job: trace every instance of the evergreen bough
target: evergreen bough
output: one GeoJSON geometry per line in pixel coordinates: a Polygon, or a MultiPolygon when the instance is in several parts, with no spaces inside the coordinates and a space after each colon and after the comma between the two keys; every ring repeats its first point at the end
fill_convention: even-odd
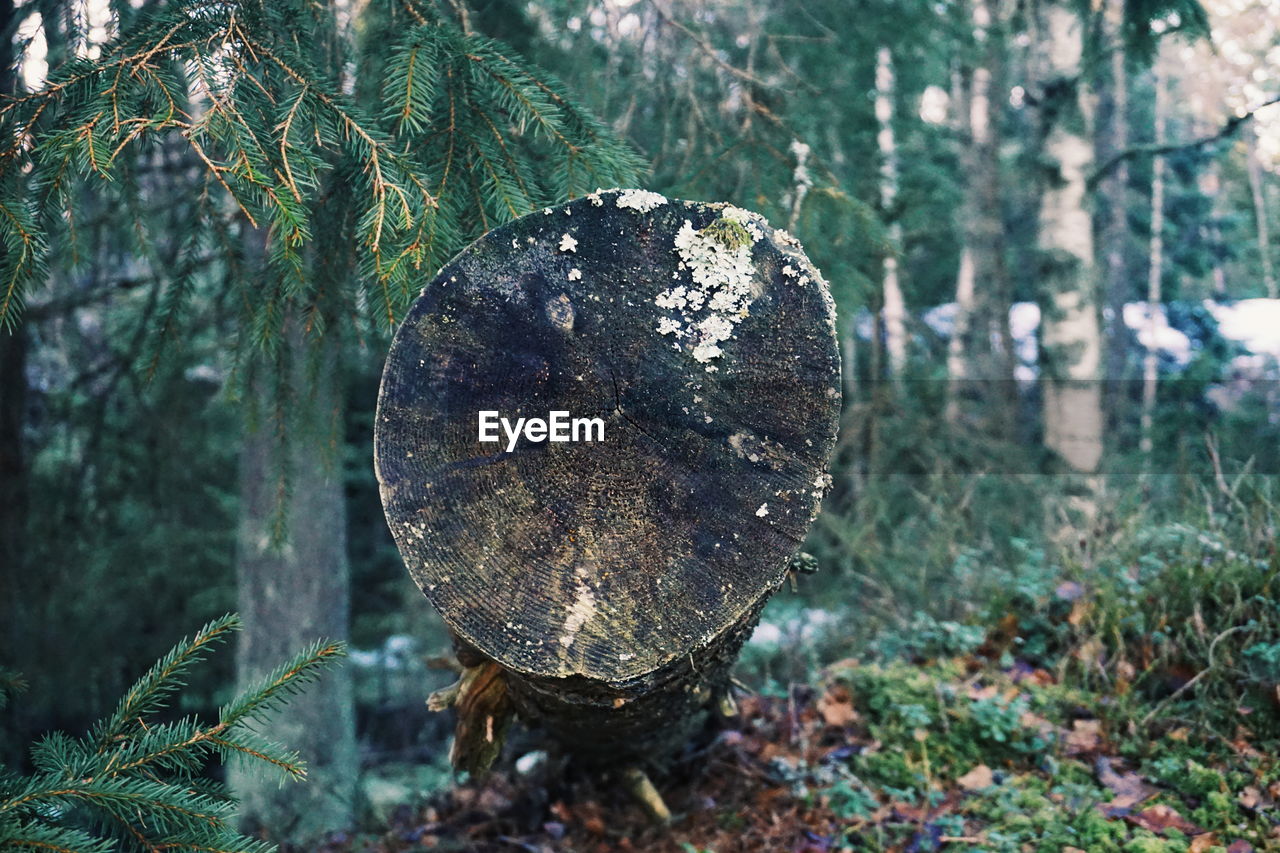
{"type": "Polygon", "coordinates": [[[178,0],[133,11],[96,58],[71,58],[53,70],[40,90],[0,100],[0,327],[16,322],[30,287],[45,277],[53,250],[74,256],[86,182],[129,217],[136,216],[139,243],[156,243],[160,232],[175,244],[176,261],[156,271],[165,288],[150,326],[158,341],[175,335],[210,256],[236,267],[243,252],[234,230],[243,223],[266,232],[265,269],[235,269],[232,292],[245,311],[248,343],[273,351],[290,314],[302,315],[308,332],[319,333],[332,318],[363,317],[384,328],[392,327],[426,278],[464,243],[497,224],[594,189],[627,184],[642,170],[638,156],[570,98],[561,85],[500,43],[460,28],[424,0],[374,0],[362,15],[366,50],[351,56],[340,39],[328,5],[298,0],[178,0]],[[157,158],[182,163],[162,179],[184,189],[185,205],[149,223],[148,204],[166,198],[156,185],[157,158]],[[331,282],[327,266],[345,270],[331,282]]]}
{"type": "Polygon", "coordinates": [[[30,750],[34,772],[28,776],[0,770],[0,849],[95,853],[130,850],[181,850],[236,853],[268,853],[274,845],[239,834],[233,827],[236,803],[225,786],[202,774],[209,760],[239,757],[272,768],[295,781],[305,779],[306,769],[295,753],[265,740],[254,732],[254,723],[279,707],[345,653],[341,644],[318,641],[289,660],[257,685],[221,707],[217,723],[190,717],[168,722],[154,719],[183,684],[183,675],[242,624],[236,615],[228,615],[211,622],[167,653],[129,690],[112,715],[96,724],[86,737],[74,738],[60,732],[44,736],[30,750]]]}

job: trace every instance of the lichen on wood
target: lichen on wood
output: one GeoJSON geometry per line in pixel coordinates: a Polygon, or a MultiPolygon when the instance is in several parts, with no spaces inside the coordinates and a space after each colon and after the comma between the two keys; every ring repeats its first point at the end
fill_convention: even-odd
{"type": "Polygon", "coordinates": [[[672,201],[645,190],[605,191],[529,216],[487,234],[458,255],[424,288],[395,337],[384,373],[375,431],[376,466],[389,525],[409,570],[464,647],[504,667],[517,709],[567,731],[594,729],[609,737],[644,731],[646,717],[691,716],[727,684],[727,669],[768,595],[778,587],[821,502],[840,404],[839,358],[829,291],[794,239],[749,212],[725,205],[672,201]],[[481,410],[497,410],[505,417],[544,417],[554,409],[605,422],[603,442],[491,444],[477,441],[477,417],[481,410]]]}

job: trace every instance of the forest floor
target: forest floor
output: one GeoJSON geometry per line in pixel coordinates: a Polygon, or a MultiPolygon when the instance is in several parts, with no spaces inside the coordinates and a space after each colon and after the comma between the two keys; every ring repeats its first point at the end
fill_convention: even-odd
{"type": "MultiPolygon", "coordinates": [[[[762,627],[785,625],[790,646],[764,650],[750,642],[738,669],[754,690],[736,693],[737,710],[662,774],[649,774],[674,816],[667,826],[654,823],[618,780],[573,770],[516,732],[496,770],[485,780],[455,780],[439,767],[398,790],[359,833],[334,837],[326,853],[395,853],[424,850],[554,853],[770,853],[977,851],[1008,853],[1242,853],[1280,849],[1280,536],[1280,513],[1271,491],[1242,493],[1226,490],[1233,507],[1169,522],[1141,513],[1111,515],[1112,529],[1083,552],[1019,546],[1016,560],[981,562],[987,591],[951,592],[958,601],[982,602],[948,620],[921,611],[876,622],[867,601],[828,612],[813,598],[780,596],[769,604],[762,627]]],[[[837,583],[828,601],[848,600],[837,583]]]]}
{"type": "Polygon", "coordinates": [[[1251,717],[1276,715],[1276,708],[1239,706],[1235,737],[1218,735],[1166,715],[1146,723],[1152,709],[1065,687],[1054,673],[1003,656],[1005,667],[973,654],[954,658],[870,664],[848,661],[831,665],[812,683],[738,697],[738,710],[706,744],[655,781],[674,815],[669,826],[655,825],[621,787],[606,778],[566,772],[540,752],[530,753],[481,782],[460,784],[418,806],[397,806],[375,833],[336,838],[328,849],[337,853],[360,851],[653,851],[657,853],[727,853],[761,851],[1111,851],[1142,853],[1280,850],[1280,744],[1257,740],[1250,726],[1251,717]]]}

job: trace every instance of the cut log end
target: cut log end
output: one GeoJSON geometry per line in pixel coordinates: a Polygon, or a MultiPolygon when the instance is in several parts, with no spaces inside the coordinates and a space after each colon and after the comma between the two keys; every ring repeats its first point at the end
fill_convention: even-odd
{"type": "Polygon", "coordinates": [[[826,285],[793,239],[753,214],[723,205],[668,201],[649,192],[603,192],[519,220],[481,237],[439,272],[413,305],[390,349],[376,416],[376,464],[389,526],[415,580],[460,638],[507,669],[537,679],[579,677],[620,688],[677,664],[749,617],[779,584],[820,504],[840,405],[839,356],[834,333],[834,310],[826,285]],[[496,442],[480,441],[483,411],[516,424],[520,418],[549,421],[538,441],[536,430],[514,440],[498,425],[496,442]],[[570,440],[547,440],[558,429],[570,440]]]}

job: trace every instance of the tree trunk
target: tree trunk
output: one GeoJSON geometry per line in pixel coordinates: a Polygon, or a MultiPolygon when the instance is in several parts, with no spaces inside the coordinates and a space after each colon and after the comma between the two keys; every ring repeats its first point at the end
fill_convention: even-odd
{"type": "MultiPolygon", "coordinates": [[[[27,548],[28,468],[26,453],[26,426],[28,387],[26,371],[29,336],[24,325],[16,325],[10,330],[0,327],[0,597],[4,602],[0,614],[5,630],[3,639],[4,663],[13,664],[12,656],[22,647],[26,625],[17,610],[17,602],[25,600],[19,593],[19,586],[30,575],[25,566],[24,554],[27,548]]],[[[15,58],[12,38],[0,39],[0,95],[12,95],[15,89],[15,58]]],[[[15,11],[13,0],[0,0],[0,21],[10,22],[15,11]]],[[[15,751],[26,746],[16,738],[0,738],[0,745],[15,751]]],[[[0,759],[10,766],[22,760],[22,755],[0,753],[0,759]]],[[[7,250],[0,242],[0,255],[7,250]]]]}
{"type": "MultiPolygon", "coordinates": [[[[18,584],[26,577],[24,554],[27,547],[28,467],[26,456],[26,421],[28,388],[26,366],[29,337],[25,326],[18,325],[10,330],[0,329],[0,588],[7,610],[22,598],[17,593],[18,584]]],[[[21,647],[19,615],[6,613],[3,621],[7,627],[6,648],[12,651],[21,647]]]]}
{"type": "MultiPolygon", "coordinates": [[[[1129,193],[1129,170],[1127,161],[1121,160],[1099,183],[1096,196],[1101,200],[1102,218],[1099,229],[1098,256],[1102,263],[1103,333],[1105,351],[1103,368],[1105,407],[1115,419],[1124,395],[1128,349],[1128,332],[1123,319],[1124,306],[1132,297],[1129,264],[1130,231],[1128,225],[1129,193]]],[[[1096,162],[1108,162],[1129,146],[1128,109],[1128,73],[1123,41],[1123,0],[1106,0],[1102,18],[1103,34],[1101,48],[1110,52],[1110,61],[1100,66],[1093,79],[1098,102],[1095,147],[1096,162]]]]}
{"type": "Polygon", "coordinates": [[[907,352],[906,311],[905,301],[899,277],[898,254],[901,250],[902,232],[896,209],[898,186],[898,165],[894,131],[892,122],[895,110],[895,80],[890,49],[883,45],[877,53],[875,111],[879,129],[877,139],[881,163],[880,193],[882,211],[889,221],[888,236],[889,248],[884,258],[882,282],[885,343],[891,376],[895,381],[901,379],[907,352]]]}
{"type": "MultiPolygon", "coordinates": [[[[238,649],[237,669],[241,690],[317,638],[346,641],[350,622],[350,570],[347,547],[347,515],[342,464],[345,404],[341,367],[343,338],[336,330],[334,297],[355,273],[350,240],[352,209],[347,179],[339,169],[331,175],[312,212],[316,233],[308,265],[314,291],[307,305],[288,304],[281,334],[282,359],[253,378],[249,392],[249,416],[241,459],[241,499],[237,562],[238,608],[245,624],[238,649]],[[323,318],[320,334],[311,327],[315,317],[323,318]]],[[[355,733],[354,690],[349,668],[334,671],[291,702],[288,713],[271,717],[261,728],[270,739],[294,746],[309,765],[306,785],[281,785],[279,780],[241,767],[231,772],[232,788],[241,801],[241,824],[262,827],[271,838],[307,844],[323,833],[350,827],[354,819],[359,764],[355,733]]],[[[339,26],[356,8],[344,0],[327,0],[313,5],[307,47],[316,63],[335,80],[346,82],[347,36],[339,26]]],[[[266,257],[263,232],[254,232],[249,255],[266,257]]]]}
{"type": "Polygon", "coordinates": [[[1090,475],[1098,470],[1103,448],[1103,424],[1099,379],[1101,340],[1097,308],[1092,220],[1087,198],[1087,174],[1093,162],[1092,142],[1088,133],[1092,110],[1080,77],[1084,41],[1082,19],[1068,7],[1054,4],[1046,8],[1045,37],[1042,47],[1048,65],[1044,88],[1043,111],[1046,123],[1043,151],[1048,173],[1040,205],[1039,234],[1043,286],[1041,336],[1041,359],[1045,445],[1060,456],[1073,471],[1090,475]]]}
{"type": "MultiPolygon", "coordinates": [[[[272,669],[317,638],[346,639],[349,619],[349,569],[346,553],[346,517],[341,467],[342,399],[338,365],[339,337],[330,332],[318,343],[308,342],[296,316],[280,346],[285,348],[288,362],[279,383],[264,375],[252,381],[249,419],[241,459],[241,500],[237,563],[238,608],[245,624],[237,651],[238,687],[242,690],[266,677],[272,669]]],[[[339,667],[290,702],[288,713],[270,717],[259,729],[268,739],[295,747],[309,766],[305,785],[287,784],[255,767],[232,765],[229,781],[241,803],[240,814],[245,827],[263,829],[270,837],[311,842],[325,831],[345,828],[351,824],[358,766],[355,742],[352,685],[349,669],[339,667]]]]}
{"type": "MultiPolygon", "coordinates": [[[[1149,468],[1153,442],[1152,431],[1157,392],[1158,368],[1158,353],[1155,336],[1158,318],[1162,309],[1162,280],[1164,269],[1164,245],[1163,241],[1166,158],[1157,154],[1154,159],[1151,199],[1151,231],[1149,241],[1149,266],[1147,296],[1147,324],[1148,338],[1143,364],[1143,390],[1140,426],[1140,450],[1144,457],[1144,466],[1149,468]]],[[[1154,145],[1159,146],[1165,144],[1167,119],[1167,83],[1158,56],[1154,68],[1154,145]]]]}
{"type": "Polygon", "coordinates": [[[961,230],[963,242],[956,287],[957,321],[948,352],[949,395],[946,415],[952,423],[961,419],[966,396],[997,434],[1008,435],[1012,418],[1012,344],[1007,321],[1013,292],[1005,263],[1005,237],[1002,216],[1003,196],[999,158],[998,101],[993,106],[992,95],[1003,90],[1003,43],[986,0],[974,0],[971,11],[980,62],[968,74],[967,97],[962,99],[961,129],[967,140],[963,161],[966,174],[961,230]]]}
{"type": "Polygon", "coordinates": [[[1258,248],[1264,286],[1267,297],[1275,299],[1279,295],[1271,255],[1268,214],[1262,174],[1262,169],[1257,150],[1257,133],[1255,121],[1249,121],[1245,130],[1247,171],[1255,215],[1258,248]]]}
{"type": "Polygon", "coordinates": [[[1227,296],[1227,284],[1224,257],[1223,239],[1220,224],[1223,218],[1223,198],[1220,161],[1214,158],[1199,176],[1198,185],[1200,192],[1211,201],[1210,225],[1211,267],[1210,271],[1211,291],[1215,300],[1225,300],[1227,296]]]}
{"type": "Polygon", "coordinates": [[[424,290],[395,337],[382,381],[374,450],[387,520],[411,574],[456,634],[462,662],[471,668],[456,694],[460,712],[454,759],[469,770],[481,770],[495,755],[503,723],[511,709],[548,730],[579,756],[606,762],[654,760],[679,746],[727,689],[729,668],[818,510],[839,416],[841,389],[834,309],[825,285],[793,240],[737,208],[670,201],[651,193],[600,193],[496,229],[455,258],[424,290]],[[548,430],[511,441],[504,427],[496,442],[484,441],[484,411],[509,419],[546,418],[554,411],[601,422],[589,440],[545,441],[548,430]]]}

